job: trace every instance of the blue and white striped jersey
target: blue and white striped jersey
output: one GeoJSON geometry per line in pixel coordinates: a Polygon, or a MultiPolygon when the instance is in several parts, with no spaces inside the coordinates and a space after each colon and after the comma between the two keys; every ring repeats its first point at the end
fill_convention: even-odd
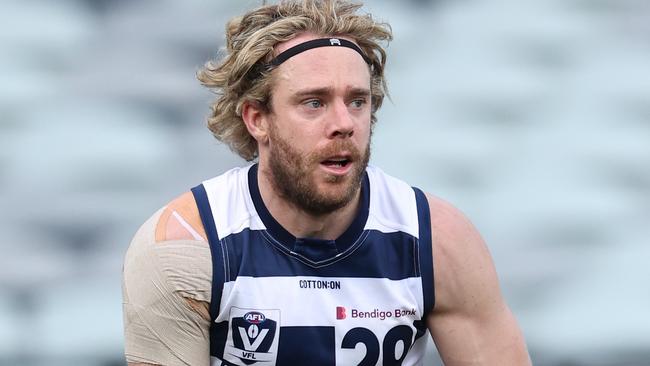
{"type": "Polygon", "coordinates": [[[212,255],[213,273],[211,312],[212,323],[210,331],[212,365],[421,365],[426,343],[426,315],[433,307],[434,299],[430,220],[428,203],[423,193],[373,167],[368,167],[362,183],[362,203],[356,217],[348,229],[336,240],[296,238],[279,225],[264,205],[257,184],[257,165],[231,170],[192,189],[208,237],[212,255]]]}

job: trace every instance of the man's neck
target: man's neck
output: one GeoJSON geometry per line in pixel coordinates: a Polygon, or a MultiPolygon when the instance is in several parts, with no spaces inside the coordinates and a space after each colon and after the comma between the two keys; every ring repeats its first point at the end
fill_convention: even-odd
{"type": "Polygon", "coordinates": [[[305,211],[286,199],[276,192],[268,174],[263,171],[259,171],[258,178],[258,186],[265,206],[276,221],[286,230],[294,236],[298,238],[315,238],[329,240],[335,240],[346,231],[356,216],[360,202],[361,192],[360,187],[354,198],[347,204],[341,208],[325,214],[319,215],[315,215],[305,211]]]}

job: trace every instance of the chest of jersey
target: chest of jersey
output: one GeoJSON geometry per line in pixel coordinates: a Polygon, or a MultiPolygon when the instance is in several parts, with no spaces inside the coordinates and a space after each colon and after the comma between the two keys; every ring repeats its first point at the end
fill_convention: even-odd
{"type": "Polygon", "coordinates": [[[368,231],[351,251],[320,265],[309,264],[295,254],[282,252],[263,232],[248,231],[241,234],[244,238],[232,238],[222,241],[229,261],[227,279],[223,286],[219,316],[214,320],[221,330],[217,335],[220,352],[213,357],[215,364],[250,365],[377,365],[411,365],[419,363],[421,354],[416,343],[424,333],[422,321],[423,313],[422,283],[418,269],[417,244],[414,238],[399,233],[387,234],[368,231]]]}
{"type": "Polygon", "coordinates": [[[421,365],[426,342],[424,318],[433,305],[433,278],[428,207],[424,193],[374,168],[368,168],[362,183],[359,211],[347,231],[334,241],[295,238],[278,224],[265,207],[257,186],[256,166],[243,169],[235,169],[192,189],[209,240],[213,265],[210,341],[212,365],[421,365]]]}

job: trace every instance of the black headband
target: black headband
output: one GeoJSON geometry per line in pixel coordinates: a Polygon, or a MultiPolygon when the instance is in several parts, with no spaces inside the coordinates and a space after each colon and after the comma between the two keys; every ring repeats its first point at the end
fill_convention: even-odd
{"type": "Polygon", "coordinates": [[[342,47],[346,47],[354,50],[359,53],[367,64],[371,65],[372,62],[355,43],[344,39],[336,38],[322,38],[308,41],[299,44],[284,51],[277,56],[266,65],[268,69],[278,66],[290,58],[298,54],[313,48],[333,46],[342,47]]]}

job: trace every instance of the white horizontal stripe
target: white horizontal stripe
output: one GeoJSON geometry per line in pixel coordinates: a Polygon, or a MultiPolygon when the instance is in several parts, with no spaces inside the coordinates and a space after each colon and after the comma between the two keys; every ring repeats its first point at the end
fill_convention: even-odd
{"type": "Polygon", "coordinates": [[[370,216],[365,228],[371,230],[377,230],[383,232],[391,232],[400,231],[411,235],[415,237],[419,237],[419,228],[417,210],[417,206],[414,192],[411,186],[400,180],[386,174],[378,168],[369,165],[367,171],[370,182],[370,216]]]}
{"type": "Polygon", "coordinates": [[[247,228],[254,230],[261,230],[266,228],[257,214],[249,192],[248,181],[248,173],[250,166],[242,168],[234,168],[219,176],[203,182],[205,187],[219,237],[223,238],[229,235],[237,233],[247,228]]]}
{"type": "MultiPolygon", "coordinates": [[[[365,229],[378,231],[387,233],[401,231],[418,238],[419,234],[419,229],[416,200],[412,187],[400,180],[386,174],[378,168],[369,165],[367,171],[370,183],[370,191],[369,216],[365,229]]],[[[240,168],[234,168],[219,176],[203,182],[205,186],[218,234],[222,238],[249,228],[253,230],[263,230],[265,227],[256,211],[250,195],[248,183],[248,172],[251,166],[240,168]]]]}
{"type": "MultiPolygon", "coordinates": [[[[236,281],[225,283],[223,289],[220,314],[216,321],[219,322],[227,320],[230,306],[253,309],[281,309],[282,326],[330,326],[337,321],[336,316],[337,307],[345,307],[348,312],[345,322],[362,326],[369,323],[369,319],[352,317],[352,309],[362,312],[391,312],[415,309],[415,315],[410,317],[411,321],[422,317],[423,305],[421,278],[411,278],[395,280],[371,278],[305,277],[301,276],[289,277],[247,277],[239,276],[236,281]],[[341,289],[305,288],[305,281],[338,281],[341,289]]],[[[396,319],[383,319],[387,323],[393,323],[400,320],[396,319]]],[[[306,282],[313,284],[318,282],[306,282]]]]}

